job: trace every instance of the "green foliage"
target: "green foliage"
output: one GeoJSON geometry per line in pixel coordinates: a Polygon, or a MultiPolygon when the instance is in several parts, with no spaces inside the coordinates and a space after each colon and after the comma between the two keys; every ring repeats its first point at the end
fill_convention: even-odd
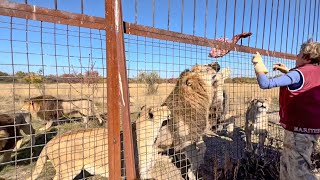
{"type": "Polygon", "coordinates": [[[225,80],[225,83],[231,83],[246,84],[256,84],[257,82],[256,78],[252,77],[254,78],[248,77],[238,77],[234,78],[229,78],[225,80]]]}
{"type": "Polygon", "coordinates": [[[37,73],[31,72],[25,75],[24,78],[25,82],[33,84],[37,84],[45,82],[44,81],[44,76],[42,74],[42,70],[39,70],[37,73]]]}
{"type": "MultiPolygon", "coordinates": [[[[98,72],[90,69],[83,74],[79,73],[69,74],[61,74],[60,76],[52,75],[42,76],[42,69],[37,72],[32,72],[28,73],[21,71],[16,72],[15,77],[16,83],[27,83],[34,84],[36,88],[40,89],[43,88],[44,82],[49,83],[72,83],[70,84],[77,83],[85,83],[89,85],[92,84],[102,83],[106,81],[100,76],[98,72]]],[[[136,78],[129,78],[129,83],[143,83],[147,84],[147,94],[153,94],[157,93],[158,89],[158,85],[161,83],[176,83],[178,78],[161,79],[159,73],[152,71],[154,72],[140,72],[136,78]]],[[[255,77],[237,77],[233,78],[229,78],[225,80],[225,83],[246,84],[257,84],[257,81],[255,77]]],[[[0,82],[12,82],[14,77],[5,72],[0,71],[0,82]]],[[[276,75],[273,77],[277,77],[281,75],[276,75]]]]}
{"type": "Polygon", "coordinates": [[[146,83],[147,85],[147,94],[153,94],[157,93],[158,89],[158,84],[160,80],[160,77],[158,73],[156,72],[140,72],[137,77],[137,82],[140,83],[146,83]]]}
{"type": "Polygon", "coordinates": [[[10,77],[8,76],[11,76],[7,73],[0,71],[0,82],[12,82],[12,78],[10,77]]]}
{"type": "Polygon", "coordinates": [[[0,76],[9,76],[9,74],[4,72],[0,71],[0,76]]]}
{"type": "Polygon", "coordinates": [[[22,71],[17,71],[19,72],[16,72],[15,76],[19,78],[23,78],[29,73],[26,73],[22,71]]]}
{"type": "Polygon", "coordinates": [[[32,72],[27,75],[25,76],[24,77],[25,82],[32,84],[38,84],[43,82],[44,78],[44,77],[35,73],[32,72]]]}
{"type": "Polygon", "coordinates": [[[45,78],[42,74],[43,74],[43,71],[41,69],[36,73],[32,72],[25,75],[24,77],[24,81],[28,83],[32,84],[39,90],[41,94],[44,94],[44,90],[45,88],[44,84],[45,78]]]}

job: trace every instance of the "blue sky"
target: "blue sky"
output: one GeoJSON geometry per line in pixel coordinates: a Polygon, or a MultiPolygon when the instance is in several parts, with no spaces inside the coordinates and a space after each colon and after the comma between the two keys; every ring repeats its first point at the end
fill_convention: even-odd
{"type": "MultiPolygon", "coordinates": [[[[221,0],[122,0],[124,21],[168,30],[212,39],[220,37],[226,37],[230,39],[235,34],[250,31],[254,35],[238,43],[242,45],[296,54],[301,43],[311,37],[318,41],[319,36],[318,27],[320,3],[315,0],[231,0],[226,1],[221,0]]],[[[66,73],[83,72],[87,70],[91,59],[94,63],[94,68],[98,70],[100,74],[105,76],[105,48],[105,32],[97,30],[36,21],[12,18],[12,31],[10,31],[11,17],[0,16],[0,70],[11,74],[18,71],[33,72],[43,68],[45,74],[55,74],[60,75],[66,73]],[[12,34],[12,48],[9,40],[12,34]]],[[[178,76],[180,72],[196,63],[208,63],[212,61],[217,61],[224,67],[232,67],[234,76],[252,76],[253,72],[250,62],[252,54],[233,52],[224,57],[216,59],[208,58],[210,47],[205,47],[129,35],[125,35],[126,58],[129,76],[134,77],[141,71],[157,71],[164,79],[178,76]]],[[[104,0],[84,0],[84,14],[104,17],[104,0]]],[[[81,13],[80,0],[58,0],[58,9],[75,13],[81,13]]],[[[50,8],[54,8],[54,0],[28,0],[28,4],[50,8]]],[[[264,57],[266,65],[271,69],[272,63],[283,62],[292,68],[295,62],[269,57],[264,57]]],[[[24,2],[24,0],[10,0],[16,2],[24,2]]],[[[269,75],[275,75],[274,71],[269,75]]]]}

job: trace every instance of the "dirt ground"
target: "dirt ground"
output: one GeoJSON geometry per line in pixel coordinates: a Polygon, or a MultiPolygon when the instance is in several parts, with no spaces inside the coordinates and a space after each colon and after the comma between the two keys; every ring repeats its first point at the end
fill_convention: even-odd
{"type": "MultiPolygon", "coordinates": [[[[51,134],[42,134],[37,130],[43,125],[38,120],[34,120],[37,136],[37,141],[38,147],[32,149],[34,157],[30,165],[30,148],[25,149],[12,156],[13,160],[17,162],[0,168],[0,177],[7,179],[15,179],[22,180],[30,176],[31,172],[33,171],[34,163],[44,144],[56,135],[71,130],[85,127],[81,122],[68,123],[57,126],[53,129],[51,134]]],[[[271,108],[269,111],[274,112],[278,111],[278,89],[266,90],[261,90],[257,84],[225,84],[225,88],[227,92],[229,100],[229,114],[238,117],[236,120],[236,125],[240,127],[244,125],[244,117],[248,101],[254,98],[262,97],[265,98],[270,98],[271,104],[271,108]]],[[[79,84],[62,84],[49,84],[45,85],[45,94],[49,94],[61,98],[71,99],[74,98],[88,97],[94,100],[94,102],[98,107],[101,113],[107,113],[107,95],[106,84],[99,84],[94,88],[79,84]]],[[[21,84],[0,84],[0,97],[2,101],[0,101],[0,113],[20,109],[24,99],[40,95],[40,90],[31,85],[21,84]]],[[[141,106],[146,105],[150,106],[161,104],[172,90],[175,84],[160,84],[157,93],[152,95],[147,95],[147,85],[143,84],[137,84],[133,83],[128,85],[131,98],[131,105],[130,110],[132,114],[137,112],[141,106]]],[[[55,173],[50,162],[48,162],[45,171],[43,171],[40,179],[51,179],[55,173]]],[[[243,148],[242,146],[236,146],[240,143],[236,144],[225,143],[225,151],[229,148],[243,148]]],[[[96,121],[90,122],[90,127],[98,127],[96,121]]],[[[210,150],[211,154],[220,154],[213,149],[210,150]]],[[[277,137],[279,131],[276,126],[274,132],[277,137]]],[[[90,179],[104,179],[100,177],[94,177],[90,179]]],[[[277,115],[274,115],[274,121],[277,122],[277,115]]],[[[236,154],[239,154],[238,150],[236,149],[236,154]]],[[[135,116],[131,116],[133,121],[135,116]]]]}

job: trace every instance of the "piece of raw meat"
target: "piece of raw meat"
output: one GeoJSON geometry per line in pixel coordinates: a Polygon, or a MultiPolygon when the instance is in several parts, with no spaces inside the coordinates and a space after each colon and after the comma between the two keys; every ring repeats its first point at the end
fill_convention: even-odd
{"type": "MultiPolygon", "coordinates": [[[[220,38],[214,39],[218,41],[233,43],[236,44],[239,40],[239,39],[248,37],[252,35],[252,33],[250,32],[246,32],[244,33],[238,34],[234,36],[231,40],[232,41],[228,41],[228,38],[220,38]]],[[[218,58],[223,56],[230,52],[230,50],[224,49],[220,49],[213,47],[212,48],[208,56],[209,57],[214,58],[218,58]]]]}

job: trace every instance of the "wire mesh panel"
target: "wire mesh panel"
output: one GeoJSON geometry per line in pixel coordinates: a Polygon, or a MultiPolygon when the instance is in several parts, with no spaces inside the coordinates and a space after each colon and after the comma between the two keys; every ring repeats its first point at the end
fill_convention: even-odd
{"type": "MultiPolygon", "coordinates": [[[[206,179],[217,178],[229,178],[233,177],[242,178],[251,173],[253,177],[258,172],[249,170],[259,162],[244,162],[246,143],[246,114],[252,99],[260,99],[265,102],[269,119],[266,125],[268,135],[264,150],[270,160],[259,169],[267,174],[270,170],[275,171],[268,175],[276,177],[277,163],[279,163],[279,151],[281,147],[282,131],[278,123],[279,119],[278,93],[277,89],[264,90],[259,87],[256,81],[254,72],[251,66],[251,54],[238,52],[231,52],[218,60],[222,72],[229,68],[231,72],[218,86],[219,91],[212,95],[213,101],[211,111],[208,116],[214,135],[205,138],[206,150],[203,154],[204,161],[201,167],[202,177],[206,179]],[[218,103],[214,103],[219,94],[223,95],[223,104],[220,108],[218,103]]],[[[132,121],[143,121],[142,117],[136,120],[138,112],[148,112],[152,114],[165,113],[155,109],[168,107],[170,102],[176,100],[168,98],[177,92],[177,107],[173,107],[173,113],[183,113],[183,117],[188,118],[188,111],[192,111],[186,104],[191,103],[186,100],[179,99],[178,95],[192,95],[184,92],[184,84],[180,83],[181,73],[187,69],[193,71],[195,65],[211,64],[213,60],[207,57],[211,49],[207,47],[131,35],[125,35],[127,66],[129,82],[130,95],[133,103],[131,107],[132,121]],[[179,107],[179,102],[186,106],[179,107]],[[177,87],[181,91],[174,91],[177,87]]],[[[142,129],[136,129],[137,133],[142,133],[150,140],[149,144],[145,139],[137,139],[137,148],[143,148],[144,152],[153,150],[162,154],[161,158],[166,157],[180,170],[180,176],[187,179],[191,165],[181,149],[175,149],[174,132],[183,127],[183,131],[188,132],[183,125],[177,125],[175,129],[170,132],[170,116],[165,116],[159,133],[157,124],[144,125],[142,129]]],[[[156,176],[160,179],[167,177],[169,172],[175,172],[176,168],[171,168],[166,161],[160,166],[154,165],[149,172],[160,171],[156,176]]],[[[269,57],[263,57],[267,66],[271,66],[275,62],[281,62],[292,66],[295,61],[269,57]]],[[[201,97],[190,97],[191,102],[201,103],[201,97]]],[[[194,118],[194,122],[206,125],[206,120],[194,118]]],[[[256,145],[259,141],[258,136],[252,136],[252,143],[256,145]]],[[[142,166],[148,166],[147,162],[140,158],[138,163],[143,163],[142,166]]],[[[270,77],[280,75],[276,72],[270,72],[270,77]]],[[[201,110],[194,110],[196,114],[201,114],[201,110]]],[[[175,174],[170,174],[175,178],[179,176],[175,174]]],[[[177,116],[171,112],[173,119],[177,116]]],[[[193,136],[202,136],[197,133],[193,136]]],[[[146,122],[147,117],[142,116],[146,122]]]]}
{"type": "MultiPolygon", "coordinates": [[[[120,165],[120,154],[116,157],[117,145],[120,145],[120,122],[116,110],[120,113],[119,106],[110,107],[112,103],[107,103],[107,94],[117,105],[117,92],[113,89],[119,89],[119,82],[112,83],[118,76],[111,76],[107,87],[107,63],[114,65],[112,58],[119,62],[119,51],[114,52],[107,50],[106,45],[112,40],[108,47],[112,50],[116,38],[106,35],[106,28],[111,35],[113,30],[107,29],[106,18],[87,16],[85,10],[84,1],[81,1],[81,14],[69,13],[74,11],[71,3],[64,4],[53,1],[36,5],[44,6],[53,5],[54,10],[35,6],[30,6],[28,1],[24,1],[20,4],[7,1],[0,1],[1,13],[8,16],[1,16],[2,33],[1,39],[3,43],[2,47],[1,76],[4,82],[4,93],[9,95],[5,90],[10,92],[9,103],[4,103],[3,114],[1,121],[1,152],[3,156],[1,163],[1,177],[19,179],[25,178],[36,179],[64,179],[83,178],[93,176],[117,179],[120,165]],[[20,128],[25,134],[30,136],[32,140],[28,141],[30,145],[21,144],[20,128]],[[15,159],[11,160],[11,152],[15,145],[19,152],[14,154],[15,159]],[[109,121],[111,134],[106,127],[107,116],[113,117],[109,121]],[[20,144],[27,152],[20,153],[20,144]],[[73,9],[69,12],[61,12],[69,8],[73,9]],[[106,112],[107,107],[113,111],[106,112]],[[108,148],[113,150],[109,155],[108,148]],[[22,17],[26,19],[19,19],[14,17],[22,17]],[[116,93],[110,95],[110,90],[116,93]],[[109,174],[109,168],[114,170],[109,174]],[[109,138],[112,143],[108,146],[109,138]],[[112,142],[117,138],[117,143],[112,142]],[[106,55],[108,51],[108,62],[106,55]],[[112,162],[107,160],[113,158],[112,162]],[[40,20],[34,21],[29,19],[40,20]],[[47,159],[50,163],[46,163],[47,159]],[[21,169],[22,173],[18,173],[21,169]]],[[[117,67],[108,66],[108,74],[124,72],[117,67]]],[[[109,12],[103,8],[102,14],[111,14],[115,7],[105,1],[113,8],[109,12]]],[[[127,158],[126,164],[130,164],[130,154],[127,148],[127,155],[121,155],[127,158]]],[[[124,135],[124,142],[132,139],[127,131],[124,135]]],[[[122,102],[127,103],[126,95],[122,94],[122,102]]],[[[120,82],[126,75],[119,74],[120,82]]],[[[127,174],[133,176],[131,172],[127,167],[127,174]]],[[[112,18],[108,15],[109,21],[114,23],[112,18]]],[[[128,123],[122,127],[127,130],[128,123]]],[[[124,94],[128,94],[121,85],[124,94]]],[[[125,111],[121,115],[125,118],[125,111]]]]}
{"type": "Polygon", "coordinates": [[[14,2],[0,1],[0,67],[0,95],[2,100],[0,104],[0,179],[23,179],[31,176],[40,179],[105,179],[134,178],[136,168],[139,179],[279,179],[279,155],[283,146],[283,129],[279,123],[279,88],[265,89],[259,87],[252,63],[253,55],[259,52],[268,70],[268,77],[281,76],[280,72],[272,70],[274,63],[282,63],[294,69],[296,56],[299,52],[301,43],[310,38],[317,42],[319,36],[318,26],[320,3],[315,0],[302,1],[274,0],[225,0],[190,0],[147,1],[131,0],[123,1],[122,10],[120,1],[52,1],[15,0],[14,2]]]}
{"type": "MultiPolygon", "coordinates": [[[[36,161],[41,151],[45,151],[44,146],[53,138],[63,133],[80,129],[105,126],[106,118],[106,62],[105,31],[51,23],[1,16],[1,51],[1,61],[0,65],[1,73],[1,132],[4,133],[2,142],[4,142],[2,162],[3,169],[0,176],[6,179],[22,179],[31,176],[36,161]],[[22,146],[17,152],[11,153],[16,144],[22,146]]],[[[46,163],[45,170],[39,175],[39,179],[49,179],[53,177],[54,173],[52,165],[46,163]]],[[[102,156],[96,155],[97,161],[102,156]]],[[[60,144],[63,146],[63,139],[60,144]]],[[[91,156],[96,157],[92,152],[91,156]]]]}
{"type": "Polygon", "coordinates": [[[138,117],[136,121],[140,124],[142,120],[148,121],[154,115],[164,113],[162,108],[168,108],[171,114],[164,117],[159,131],[158,122],[141,129],[136,129],[137,133],[144,133],[137,140],[137,147],[148,157],[148,150],[160,156],[158,160],[145,161],[142,156],[139,160],[139,170],[142,177],[153,177],[166,179],[169,173],[174,180],[178,177],[193,179],[279,179],[279,158],[282,147],[283,131],[279,123],[279,88],[266,90],[259,87],[251,60],[254,54],[258,51],[262,56],[264,62],[269,70],[268,77],[276,77],[282,74],[272,70],[274,63],[284,63],[290,68],[295,68],[295,57],[299,52],[301,43],[312,37],[315,41],[318,39],[317,20],[319,13],[317,1],[255,1],[247,0],[237,1],[233,0],[223,1],[172,1],[160,2],[155,0],[146,2],[136,1],[129,1],[128,6],[124,8],[124,17],[128,20],[125,26],[127,35],[125,35],[127,67],[129,81],[130,95],[134,102],[131,111],[149,112],[149,117],[138,117]],[[216,69],[215,84],[205,84],[206,78],[202,79],[202,88],[198,89],[193,83],[199,82],[204,73],[203,66],[207,70],[213,67],[216,61],[220,66],[220,70],[216,69]],[[158,174],[154,174],[157,168],[162,169],[156,163],[164,157],[169,158],[170,162],[162,162],[164,168],[158,174]],[[197,74],[199,79],[188,79],[188,73],[193,75],[197,74]],[[171,174],[176,168],[180,169],[180,174],[171,174]],[[200,109],[206,105],[210,107],[208,111],[200,109]],[[150,137],[149,144],[142,136],[150,137]],[[219,42],[228,42],[229,47],[224,44],[219,42]],[[175,164],[175,169],[167,164],[175,164]],[[251,127],[260,131],[251,131],[251,127]],[[206,91],[207,87],[212,91],[206,91]]]}

